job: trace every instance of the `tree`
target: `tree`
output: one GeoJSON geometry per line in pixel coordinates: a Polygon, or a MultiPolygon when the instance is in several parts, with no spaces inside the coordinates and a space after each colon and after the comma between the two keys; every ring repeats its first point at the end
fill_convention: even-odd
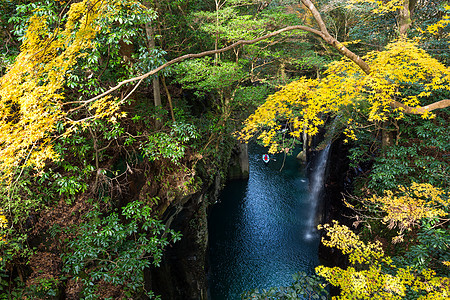
{"type": "Polygon", "coordinates": [[[95,33],[93,21],[97,18],[101,8],[97,5],[85,15],[88,10],[86,1],[71,6],[65,29],[60,32],[48,32],[48,22],[44,16],[33,16],[30,20],[30,25],[21,52],[7,74],[1,78],[0,94],[1,100],[1,132],[2,147],[1,151],[3,175],[19,165],[41,165],[47,159],[55,159],[56,155],[51,146],[51,134],[55,129],[57,122],[62,118],[61,109],[61,91],[64,81],[64,76],[77,60],[81,51],[92,47],[91,43],[95,33]],[[56,34],[61,34],[61,38],[55,39],[56,34]],[[84,28],[79,28],[79,23],[84,24],[84,28]],[[15,159],[19,156],[23,161],[15,159]],[[61,48],[67,50],[61,52],[61,48]]]}
{"type": "Polygon", "coordinates": [[[339,121],[347,126],[346,132],[348,137],[355,139],[354,131],[359,126],[357,122],[361,114],[367,121],[379,124],[390,119],[401,119],[406,114],[421,114],[423,118],[432,117],[431,111],[444,107],[450,103],[448,99],[441,100],[422,106],[417,105],[435,99],[439,93],[448,91],[449,69],[434,59],[414,43],[400,39],[387,47],[385,51],[368,53],[363,59],[378,71],[368,75],[354,64],[349,64],[347,59],[343,59],[330,65],[326,73],[327,77],[320,80],[303,79],[289,84],[273,95],[246,121],[246,125],[242,131],[241,138],[248,141],[260,128],[264,128],[259,137],[266,146],[272,146],[272,152],[279,151],[278,145],[272,142],[281,126],[278,121],[285,120],[292,125],[291,136],[298,137],[306,126],[308,134],[315,135],[318,131],[318,126],[324,125],[323,114],[331,113],[340,116],[339,121]],[[410,87],[414,85],[414,90],[411,94],[405,95],[401,93],[410,87]]]}
{"type": "MultiPolygon", "coordinates": [[[[81,122],[102,118],[115,119],[120,116],[116,113],[121,101],[107,96],[94,103],[79,101],[67,101],[64,92],[65,84],[83,90],[86,95],[99,90],[90,91],[91,81],[81,84],[76,80],[75,65],[87,57],[90,63],[97,62],[98,41],[96,39],[100,29],[107,31],[112,27],[100,27],[98,23],[109,19],[123,23],[123,17],[116,15],[123,3],[119,1],[108,4],[98,3],[92,6],[88,1],[71,4],[64,19],[66,23],[64,27],[44,14],[31,16],[20,54],[7,73],[1,79],[0,86],[1,108],[1,119],[0,123],[2,147],[1,152],[2,158],[1,167],[3,176],[9,176],[13,174],[12,170],[20,166],[31,166],[42,167],[46,159],[54,160],[58,158],[52,146],[56,128],[66,128],[66,134],[81,122]],[[76,114],[86,107],[88,111],[89,117],[76,120],[76,114]],[[89,56],[88,51],[96,49],[89,56]]],[[[139,3],[131,1],[129,5],[136,5],[135,13],[140,15],[135,19],[144,23],[153,16],[139,3]]],[[[115,33],[109,37],[131,38],[129,36],[115,33]]],[[[80,72],[92,72],[93,68],[88,67],[80,72]]],[[[89,78],[95,79],[91,73],[89,78]]]]}
{"type": "MultiPolygon", "coordinates": [[[[155,31],[153,25],[149,23],[146,23],[145,26],[148,42],[148,50],[150,54],[154,49],[155,51],[155,31]]],[[[161,97],[159,79],[156,75],[152,80],[153,91],[154,103],[155,106],[161,106],[161,97]]],[[[149,10],[153,10],[152,5],[150,1],[146,1],[144,4],[149,10]]]]}
{"type": "MultiPolygon", "coordinates": [[[[368,56],[364,59],[349,50],[346,46],[330,35],[321,15],[312,2],[308,0],[302,0],[302,2],[311,13],[319,29],[301,25],[297,25],[284,28],[261,37],[250,40],[241,40],[221,49],[213,50],[195,54],[190,54],[178,57],[155,69],[138,77],[129,79],[120,83],[115,87],[87,101],[94,101],[117,89],[124,84],[134,81],[140,81],[152,75],[166,67],[186,59],[195,58],[227,51],[241,45],[252,44],[287,31],[296,30],[303,30],[315,34],[324,40],[346,58],[352,61],[360,71],[357,71],[355,67],[347,66],[345,71],[360,73],[358,76],[363,76],[369,82],[376,81],[370,84],[377,89],[371,91],[379,94],[381,102],[373,102],[372,109],[369,118],[383,119],[383,115],[377,115],[376,111],[390,108],[395,111],[400,111],[407,114],[421,114],[427,116],[429,112],[450,106],[450,99],[444,99],[435,101],[423,106],[418,105],[417,98],[428,95],[419,93],[413,97],[411,101],[402,102],[395,99],[394,94],[395,85],[391,85],[387,82],[381,82],[382,74],[373,73],[370,65],[366,61],[372,56],[368,56]],[[382,84],[383,86],[378,92],[376,84],[382,84]]],[[[401,7],[400,22],[402,28],[400,32],[403,36],[409,27],[410,10],[414,9],[414,5],[409,6],[409,2],[393,0],[376,8],[374,12],[388,12],[396,10],[401,7]],[[406,8],[409,12],[403,12],[406,8]]],[[[442,65],[438,65],[438,61],[430,61],[432,67],[438,72],[436,78],[429,83],[437,84],[433,89],[446,89],[445,81],[448,77],[448,70],[442,65]],[[444,79],[437,80],[438,76],[443,76],[444,79]]],[[[296,120],[292,120],[295,128],[293,135],[299,135],[295,131],[302,130],[304,125],[311,126],[310,133],[316,132],[315,126],[321,123],[318,113],[326,112],[311,107],[309,120],[315,120],[319,123],[304,124],[296,120]]],[[[411,43],[400,40],[396,47],[394,44],[390,49],[395,49],[393,55],[398,54],[402,45],[413,51],[412,56],[417,55],[420,51],[411,43]]],[[[252,124],[243,130],[244,135],[240,136],[245,140],[254,134],[256,127],[260,126],[267,126],[267,124],[252,124]]],[[[425,60],[432,58],[423,53],[420,59],[423,67],[433,74],[433,70],[427,67],[425,60]]],[[[325,110],[331,108],[336,108],[336,101],[328,106],[322,106],[325,110]]],[[[374,65],[374,69],[380,66],[374,65]]],[[[404,68],[410,68],[406,64],[404,68]]],[[[261,138],[266,136],[265,132],[261,138]]],[[[298,85],[303,85],[300,81],[298,85]]],[[[345,105],[349,104],[344,102],[342,103],[345,105]]],[[[308,85],[307,89],[312,88],[308,85]]],[[[276,151],[275,147],[271,150],[276,151]]],[[[371,98],[374,100],[377,96],[371,98]]],[[[442,22],[439,26],[443,26],[442,22]]],[[[418,72],[417,68],[414,72],[418,72]]],[[[345,64],[344,59],[342,64],[345,64]]]]}
{"type": "MultiPolygon", "coordinates": [[[[324,124],[320,114],[332,112],[336,113],[344,111],[344,107],[353,106],[365,105],[368,113],[368,121],[386,121],[391,111],[395,118],[400,118],[404,114],[420,114],[426,117],[432,111],[450,106],[450,100],[446,99],[430,102],[423,106],[417,105],[427,97],[429,102],[433,97],[431,90],[447,91],[447,84],[449,77],[449,69],[418,48],[416,43],[407,41],[402,37],[395,43],[387,47],[385,52],[372,52],[362,58],[356,55],[330,35],[318,11],[310,1],[302,1],[312,13],[321,31],[316,32],[311,28],[305,29],[318,35],[339,51],[345,58],[340,62],[332,64],[327,71],[328,76],[320,81],[303,79],[286,87],[281,91],[271,96],[268,100],[254,115],[249,118],[240,136],[245,140],[253,136],[260,127],[266,128],[259,136],[268,147],[276,133],[278,124],[277,120],[287,119],[293,126],[292,136],[299,137],[302,130],[306,125],[309,134],[316,134],[318,125],[324,124]],[[416,94],[399,100],[400,91],[410,85],[421,84],[417,90],[416,94]],[[349,65],[346,59],[353,61],[356,65],[349,65]],[[336,90],[336,85],[340,86],[340,90],[336,90]]],[[[399,1],[391,1],[377,9],[390,11],[398,8],[399,1]]],[[[408,14],[401,12],[401,36],[404,36],[409,25],[403,19],[408,14]]],[[[353,118],[348,116],[345,122],[352,123],[353,118]]],[[[346,131],[352,136],[352,125],[346,131]]],[[[278,151],[277,145],[273,145],[272,151],[278,151]]],[[[406,10],[407,0],[401,8],[406,10]]]]}
{"type": "MultiPolygon", "coordinates": [[[[432,269],[419,270],[406,266],[400,266],[395,263],[392,258],[385,254],[379,241],[366,243],[362,241],[347,227],[335,222],[331,225],[325,225],[321,228],[326,229],[326,237],[322,241],[326,246],[339,248],[344,254],[349,256],[350,266],[346,269],[318,266],[315,271],[333,285],[340,287],[343,292],[335,299],[405,299],[406,296],[410,299],[446,299],[450,292],[449,288],[450,278],[446,276],[440,276],[432,269]]],[[[449,264],[445,261],[441,263],[449,264]]]]}
{"type": "MultiPolygon", "coordinates": [[[[279,75],[283,84],[289,81],[286,65],[300,64],[301,60],[294,57],[300,52],[281,50],[285,44],[297,44],[294,39],[303,39],[306,32],[318,38],[326,51],[335,50],[345,58],[330,65],[326,77],[321,79],[319,70],[323,64],[319,59],[317,71],[290,83],[273,95],[247,122],[241,138],[248,139],[262,128],[261,138],[274,152],[286,149],[277,143],[275,136],[283,132],[280,123],[289,125],[291,137],[298,138],[303,131],[313,134],[323,125],[328,114],[338,116],[338,129],[344,130],[349,138],[357,139],[361,127],[385,128],[388,121],[395,125],[409,114],[432,118],[437,110],[449,106],[448,93],[449,69],[419,47],[419,42],[405,38],[412,31],[411,14],[422,3],[411,1],[350,1],[352,5],[372,4],[371,12],[397,16],[399,38],[382,50],[356,55],[357,44],[339,42],[338,30],[331,34],[323,17],[311,0],[301,0],[310,16],[304,25],[298,25],[297,6],[289,6],[290,18],[276,10],[264,14],[277,3],[264,1],[215,1],[208,13],[192,14],[200,20],[215,19],[214,26],[186,22],[186,32],[193,28],[196,36],[207,37],[206,44],[216,47],[212,50],[178,56],[166,62],[161,51],[148,51],[149,42],[161,28],[149,26],[156,16],[154,11],[133,0],[119,0],[102,2],[83,1],[59,5],[57,10],[51,5],[38,5],[33,1],[29,3],[29,24],[20,53],[0,82],[0,150],[5,199],[16,206],[4,206],[18,211],[5,213],[10,224],[17,224],[17,216],[27,220],[30,211],[54,200],[58,194],[70,204],[76,194],[88,191],[87,176],[95,176],[94,191],[100,193],[109,172],[101,166],[102,158],[112,154],[110,146],[128,146],[137,153],[150,161],[167,159],[178,168],[183,162],[187,145],[200,136],[194,126],[188,123],[189,114],[178,114],[175,123],[154,130],[147,114],[148,106],[123,106],[137,96],[138,86],[146,79],[181,61],[215,55],[215,60],[191,60],[178,68],[190,71],[176,79],[186,87],[218,95],[217,110],[222,112],[210,121],[213,133],[207,137],[202,150],[211,145],[212,138],[222,135],[221,126],[228,120],[231,100],[248,85],[267,79],[254,74],[270,63],[279,75]],[[135,55],[123,55],[120,45],[133,45],[139,47],[135,55]],[[127,120],[125,110],[137,113],[127,120]],[[149,40],[142,39],[147,24],[148,34],[149,40]],[[42,187],[39,197],[35,197],[37,186],[42,187]],[[217,55],[233,49],[233,55],[217,55]],[[64,174],[45,165],[59,168],[64,174]],[[205,71],[198,74],[196,68],[205,71]]],[[[161,7],[189,16],[190,11],[185,11],[188,5],[208,6],[200,1],[162,1],[161,7]]],[[[184,38],[160,41],[163,49],[202,49],[198,43],[186,43],[184,38]]],[[[117,215],[106,213],[103,221],[94,218],[92,226],[85,227],[84,234],[92,228],[103,228],[119,220],[117,215]]],[[[444,17],[428,28],[427,35],[444,32],[449,20],[444,17]]],[[[1,246],[10,247],[17,256],[26,240],[26,234],[17,237],[18,243],[4,242],[1,246]]],[[[183,179],[182,191],[187,190],[196,171],[184,166],[190,180],[183,179]]],[[[174,22],[168,18],[160,22],[174,22]]]]}

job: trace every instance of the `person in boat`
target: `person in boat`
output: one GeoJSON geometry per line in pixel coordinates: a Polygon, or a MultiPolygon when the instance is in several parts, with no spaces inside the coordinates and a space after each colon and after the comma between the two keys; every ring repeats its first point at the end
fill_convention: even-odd
{"type": "Polygon", "coordinates": [[[267,154],[263,154],[262,158],[265,163],[268,163],[270,159],[269,155],[267,154]]]}

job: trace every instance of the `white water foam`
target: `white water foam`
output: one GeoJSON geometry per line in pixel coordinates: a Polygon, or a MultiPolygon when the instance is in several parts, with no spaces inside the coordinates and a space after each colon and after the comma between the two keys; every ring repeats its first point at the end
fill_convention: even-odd
{"type": "Polygon", "coordinates": [[[309,218],[307,224],[305,236],[305,240],[310,240],[315,237],[317,233],[316,226],[316,218],[318,205],[322,194],[323,189],[326,166],[327,166],[328,156],[330,148],[330,144],[329,143],[323,151],[320,154],[313,172],[311,177],[310,196],[309,194],[310,211],[309,218]]]}

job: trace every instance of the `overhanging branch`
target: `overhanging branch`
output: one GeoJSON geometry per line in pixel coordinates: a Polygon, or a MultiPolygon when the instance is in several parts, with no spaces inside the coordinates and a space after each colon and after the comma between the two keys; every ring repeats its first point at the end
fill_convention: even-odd
{"type": "Polygon", "coordinates": [[[336,49],[339,53],[353,61],[356,64],[367,74],[370,74],[371,72],[369,65],[362,59],[357,55],[344,46],[344,45],[330,35],[322,18],[319,12],[314,5],[311,0],[302,0],[302,2],[307,8],[313,16],[320,29],[320,36],[330,45],[336,49]]]}
{"type": "MultiPolygon", "coordinates": [[[[350,59],[362,69],[367,75],[371,73],[371,68],[364,60],[344,46],[344,45],[330,35],[322,18],[319,12],[310,0],[301,0],[302,2],[312,14],[320,30],[319,30],[306,26],[299,25],[286,27],[252,40],[240,40],[230,45],[220,49],[206,51],[195,54],[187,54],[176,58],[142,75],[122,81],[115,86],[97,96],[82,102],[82,107],[109,94],[118,89],[123,85],[136,81],[140,81],[156,73],[169,66],[188,59],[197,58],[224,52],[239,46],[244,45],[253,44],[258,42],[278,35],[284,32],[295,30],[300,30],[312,33],[321,37],[326,42],[344,56],[350,59]]],[[[402,107],[405,113],[412,114],[420,114],[437,109],[448,107],[450,106],[450,100],[446,99],[423,107],[411,107],[396,101],[391,102],[391,107],[397,108],[402,107]]]]}
{"type": "Polygon", "coordinates": [[[445,108],[450,106],[450,99],[444,99],[426,106],[420,107],[411,107],[403,104],[397,101],[395,101],[391,102],[391,107],[396,108],[403,108],[403,112],[409,114],[422,114],[428,112],[435,111],[433,110],[445,108]]]}
{"type": "Polygon", "coordinates": [[[99,99],[109,94],[118,89],[125,84],[133,82],[142,80],[172,65],[187,59],[198,58],[206,56],[224,52],[239,46],[244,45],[253,44],[258,42],[278,35],[284,32],[295,30],[301,30],[313,33],[320,36],[325,39],[325,37],[321,31],[305,26],[300,25],[296,25],[283,28],[263,36],[250,40],[240,40],[230,45],[220,49],[214,50],[210,50],[199,53],[193,54],[187,54],[176,58],[171,60],[156,68],[142,75],[125,80],[119,83],[115,86],[104,92],[103,93],[85,101],[83,101],[83,106],[89,103],[99,99]]]}

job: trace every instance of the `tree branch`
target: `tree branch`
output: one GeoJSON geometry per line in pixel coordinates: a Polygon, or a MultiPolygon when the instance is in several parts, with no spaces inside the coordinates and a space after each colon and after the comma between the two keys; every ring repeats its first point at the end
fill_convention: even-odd
{"type": "Polygon", "coordinates": [[[426,106],[420,107],[411,107],[403,104],[403,103],[396,101],[391,102],[391,107],[396,108],[403,108],[403,112],[409,114],[422,114],[424,113],[433,111],[433,110],[445,108],[450,106],[450,99],[444,99],[426,106]]]}
{"type": "MultiPolygon", "coordinates": [[[[198,58],[210,55],[221,53],[242,45],[254,44],[258,42],[278,35],[284,32],[295,30],[301,30],[312,33],[320,37],[326,42],[334,48],[342,55],[350,59],[362,69],[367,75],[371,73],[371,68],[364,60],[347,48],[335,38],[330,35],[324,22],[319,12],[314,5],[311,0],[301,0],[302,2],[311,13],[316,21],[320,29],[319,30],[306,26],[299,25],[286,27],[252,40],[240,40],[230,45],[220,49],[214,50],[210,50],[195,54],[187,54],[176,58],[142,75],[122,81],[115,86],[97,96],[83,102],[82,106],[99,99],[107,95],[120,88],[121,86],[134,81],[140,81],[158,72],[167,67],[187,59],[198,58]]],[[[410,107],[394,100],[391,104],[391,107],[397,108],[402,107],[405,113],[412,114],[421,114],[427,111],[431,111],[436,109],[448,107],[450,106],[450,100],[445,99],[424,107],[410,107]]]]}
{"type": "MultiPolygon", "coordinates": [[[[320,36],[330,45],[336,49],[344,56],[348,58],[358,65],[368,76],[371,72],[371,68],[366,62],[357,55],[351,51],[329,34],[325,24],[320,14],[314,5],[311,0],[301,0],[302,2],[312,14],[320,29],[320,36]]],[[[390,103],[391,107],[397,108],[402,107],[405,113],[412,114],[423,114],[423,113],[450,106],[450,100],[445,99],[423,107],[411,107],[396,101],[390,103]]],[[[407,30],[410,25],[410,9],[414,7],[416,0],[405,0],[403,9],[401,17],[405,19],[402,30],[407,30]]]]}
{"type": "Polygon", "coordinates": [[[329,35],[327,28],[320,14],[313,3],[309,0],[302,0],[302,3],[306,6],[313,16],[316,21],[316,22],[319,27],[321,32],[325,35],[329,35]]]}
{"type": "Polygon", "coordinates": [[[278,35],[284,32],[295,30],[301,30],[313,33],[320,36],[325,39],[325,38],[322,32],[312,28],[305,26],[297,25],[283,28],[263,36],[250,40],[240,40],[230,45],[220,49],[214,50],[210,50],[199,53],[193,54],[187,54],[176,58],[171,60],[156,68],[142,75],[125,80],[119,83],[115,86],[106,91],[99,95],[87,100],[83,102],[85,105],[89,103],[99,99],[107,95],[120,88],[121,86],[134,81],[142,80],[172,65],[187,59],[198,58],[206,56],[224,52],[234,48],[238,46],[243,45],[253,44],[258,42],[278,35]]]}
{"type": "Polygon", "coordinates": [[[366,74],[370,74],[371,71],[369,65],[357,55],[344,46],[344,45],[330,35],[322,18],[319,12],[314,5],[311,0],[302,0],[302,2],[307,8],[311,13],[316,21],[320,29],[320,34],[316,34],[323,38],[327,43],[336,49],[339,53],[348,58],[358,65],[366,74]]]}

